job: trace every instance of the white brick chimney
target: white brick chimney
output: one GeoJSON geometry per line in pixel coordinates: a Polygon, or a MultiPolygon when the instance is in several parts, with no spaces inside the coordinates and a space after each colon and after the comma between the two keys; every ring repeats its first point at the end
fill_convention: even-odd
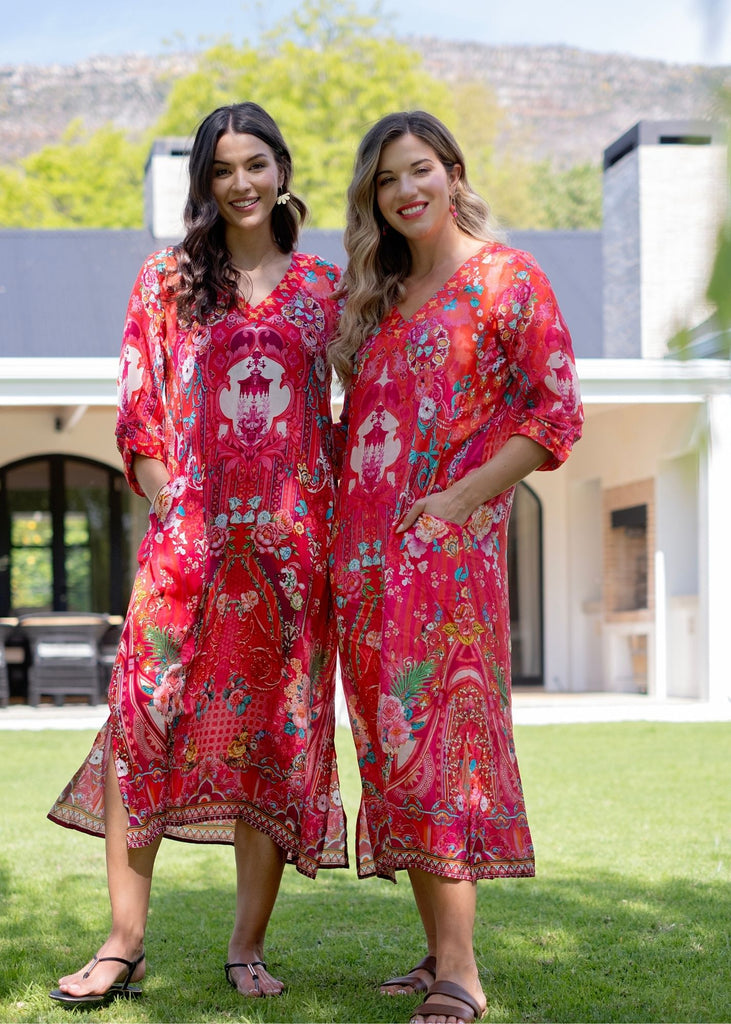
{"type": "Polygon", "coordinates": [[[668,350],[668,341],[682,328],[693,328],[713,312],[705,298],[719,227],[729,200],[725,133],[720,126],[704,121],[641,121],[604,151],[604,204],[603,243],[604,293],[604,356],[609,357],[664,357],[668,350]]]}
{"type": "Polygon", "coordinates": [[[163,137],[154,140],[145,169],[145,222],[155,239],[180,240],[184,235],[183,212],[188,190],[188,160],[191,146],[189,138],[163,137]]]}

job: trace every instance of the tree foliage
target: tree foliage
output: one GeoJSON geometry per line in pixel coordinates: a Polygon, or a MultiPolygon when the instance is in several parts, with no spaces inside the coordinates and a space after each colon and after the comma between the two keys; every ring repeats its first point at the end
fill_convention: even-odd
{"type": "Polygon", "coordinates": [[[60,144],[46,147],[22,160],[18,169],[0,168],[0,224],[5,227],[40,228],[72,228],[77,227],[116,228],[138,227],[142,222],[144,162],[149,143],[132,144],[122,131],[107,126],[91,134],[85,133],[80,121],[74,121],[68,127],[60,144]]]}
{"type": "MultiPolygon", "coordinates": [[[[719,229],[715,256],[707,291],[707,299],[715,307],[717,324],[720,330],[719,346],[731,357],[731,202],[729,202],[724,220],[719,229]]],[[[727,88],[721,92],[719,105],[726,125],[727,135],[731,141],[731,89],[727,88]]],[[[729,185],[729,197],[731,197],[731,179],[729,185]]]]}

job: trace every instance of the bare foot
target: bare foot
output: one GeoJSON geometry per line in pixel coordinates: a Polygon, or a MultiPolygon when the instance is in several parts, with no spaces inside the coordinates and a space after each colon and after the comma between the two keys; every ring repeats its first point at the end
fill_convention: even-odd
{"type": "Polygon", "coordinates": [[[113,948],[108,940],[100,949],[96,956],[77,972],[59,979],[59,990],[72,996],[103,995],[115,984],[123,982],[128,978],[129,968],[119,960],[129,961],[130,967],[135,964],[129,982],[139,982],[146,974],[146,965],[142,946],[132,951],[113,948]]]}
{"type": "Polygon", "coordinates": [[[254,998],[281,995],[284,989],[284,983],[272,976],[266,969],[264,965],[255,954],[239,956],[229,954],[229,961],[226,967],[226,977],[241,995],[254,998]]]}

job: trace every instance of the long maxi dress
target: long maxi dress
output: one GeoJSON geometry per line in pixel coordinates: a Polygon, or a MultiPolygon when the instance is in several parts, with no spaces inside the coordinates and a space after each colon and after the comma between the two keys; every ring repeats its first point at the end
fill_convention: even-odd
{"type": "Polygon", "coordinates": [[[109,716],[84,762],[48,815],[60,825],[104,835],[104,780],[108,757],[112,757],[129,817],[128,846],[140,848],[162,835],[187,841],[231,843],[237,818],[270,835],[302,873],[313,876],[320,866],[347,866],[344,821],[334,751],[334,699],[336,638],[327,571],[327,549],[334,502],[333,447],[327,344],[340,312],[332,296],[340,270],[316,257],[295,253],[279,286],[254,309],[244,303],[186,331],[179,327],[168,281],[176,266],[171,249],[152,255],[142,267],[130,298],[120,366],[117,436],[130,486],[142,494],[131,464],[136,453],[163,460],[171,476],[172,509],[160,522],[152,510],[109,690],[109,716]]]}
{"type": "Polygon", "coordinates": [[[548,281],[529,255],[491,242],[464,263],[431,299],[407,320],[394,308],[359,352],[343,418],[347,431],[330,557],[345,689],[362,781],[362,796],[357,828],[358,872],[362,877],[375,874],[395,880],[396,869],[414,868],[457,879],[534,875],[534,856],[513,740],[510,677],[509,614],[506,568],[507,530],[514,487],[479,506],[464,527],[426,514],[401,536],[394,531],[399,519],[416,499],[445,488],[490,458],[515,433],[532,438],[550,452],[542,469],[557,468],[580,435],[583,418],[569,334],[548,281]]]}

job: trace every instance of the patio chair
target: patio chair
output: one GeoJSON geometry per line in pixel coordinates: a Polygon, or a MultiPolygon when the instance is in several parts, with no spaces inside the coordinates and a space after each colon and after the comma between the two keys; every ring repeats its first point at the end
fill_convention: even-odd
{"type": "Polygon", "coordinates": [[[18,624],[17,619],[5,618],[0,618],[0,707],[4,708],[8,706],[10,689],[7,662],[5,651],[5,642],[7,637],[18,624]]]}
{"type": "Polygon", "coordinates": [[[100,699],[100,640],[109,627],[109,617],[103,614],[66,612],[52,613],[43,612],[19,616],[19,627],[28,640],[30,649],[30,665],[28,669],[28,704],[38,706],[41,696],[51,696],[56,704],[63,704],[65,696],[76,695],[87,696],[90,704],[98,704],[100,699]]]}

